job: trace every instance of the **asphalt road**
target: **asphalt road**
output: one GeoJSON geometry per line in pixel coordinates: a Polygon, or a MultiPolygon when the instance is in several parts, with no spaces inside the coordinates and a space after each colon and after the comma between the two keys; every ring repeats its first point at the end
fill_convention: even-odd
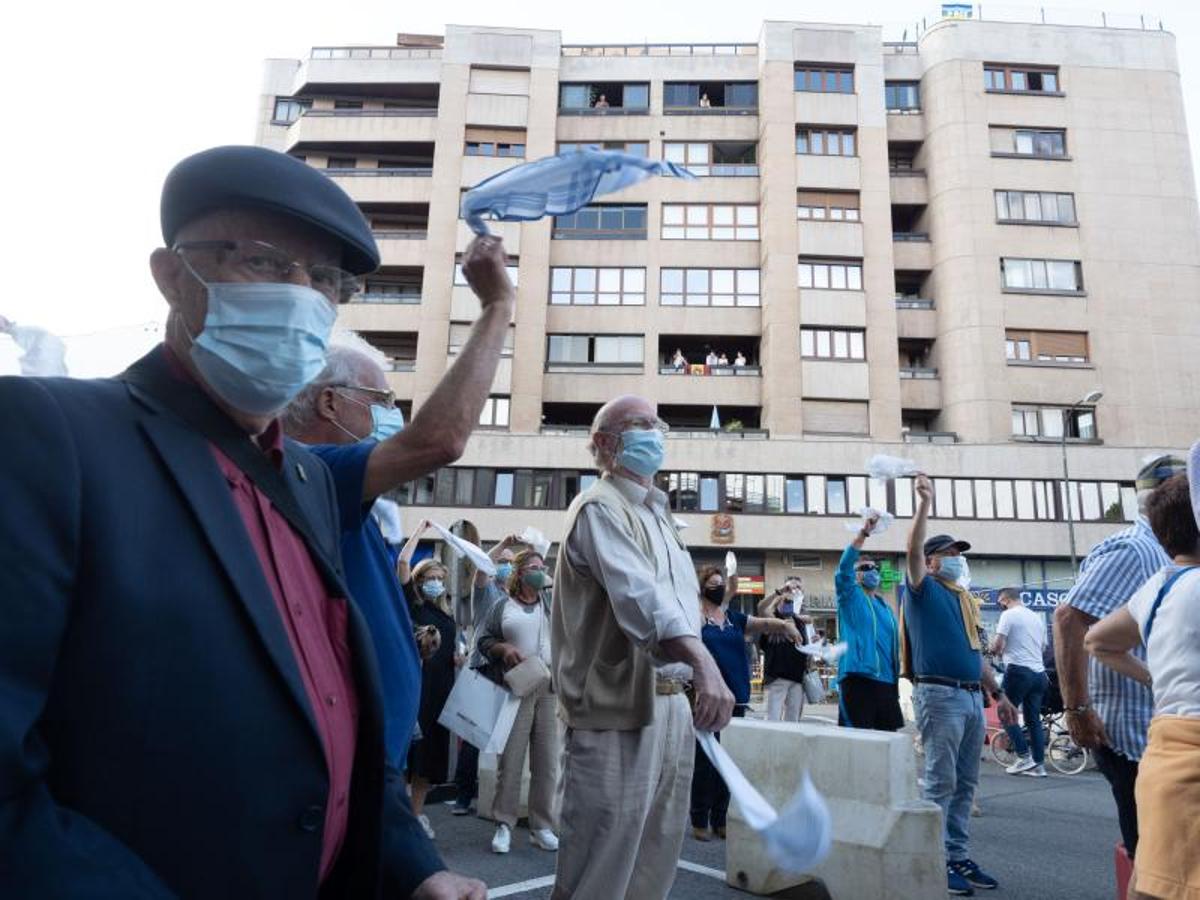
{"type": "MultiPolygon", "coordinates": [[[[1114,807],[1106,783],[1093,769],[1072,777],[1052,773],[1046,780],[1006,775],[989,760],[983,761],[978,799],[983,815],[972,819],[972,856],[1001,882],[998,891],[976,893],[998,900],[1107,900],[1114,897],[1113,846],[1119,838],[1114,807]]],[[[489,851],[494,825],[477,817],[451,817],[448,806],[440,804],[427,808],[446,862],[457,871],[481,878],[490,886],[489,896],[533,900],[548,898],[553,880],[554,854],[530,846],[524,826],[514,832],[511,854],[502,857],[489,851]]],[[[700,843],[688,834],[671,898],[684,900],[749,896],[724,883],[724,848],[722,842],[700,843]]],[[[885,898],[836,898],[832,900],[881,900],[885,898]]]]}

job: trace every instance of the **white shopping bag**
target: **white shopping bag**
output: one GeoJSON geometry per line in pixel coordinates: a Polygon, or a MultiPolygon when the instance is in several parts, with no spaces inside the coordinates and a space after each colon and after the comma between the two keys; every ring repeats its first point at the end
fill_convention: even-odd
{"type": "MultiPolygon", "coordinates": [[[[507,702],[513,696],[505,688],[496,684],[476,670],[465,668],[460,671],[450,694],[437,721],[453,733],[480,749],[487,748],[496,730],[507,702]]],[[[511,730],[513,715],[506,726],[511,730]]],[[[507,741],[507,730],[502,737],[507,741]]]]}

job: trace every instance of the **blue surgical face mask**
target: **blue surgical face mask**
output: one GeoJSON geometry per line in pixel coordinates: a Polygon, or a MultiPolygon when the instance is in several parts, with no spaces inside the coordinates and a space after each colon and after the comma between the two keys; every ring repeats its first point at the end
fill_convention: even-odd
{"type": "Polygon", "coordinates": [[[507,582],[513,571],[513,564],[509,562],[503,562],[496,565],[496,579],[502,582],[507,582]]]}
{"type": "Polygon", "coordinates": [[[862,573],[862,585],[865,589],[873,591],[878,588],[881,582],[881,573],[877,570],[867,570],[862,573]]]}
{"type": "Polygon", "coordinates": [[[650,478],[661,469],[665,458],[664,438],[662,433],[656,429],[645,430],[638,429],[621,432],[622,449],[616,456],[617,464],[644,478],[650,478]]]}
{"type": "Polygon", "coordinates": [[[442,596],[445,592],[445,587],[442,579],[431,579],[424,581],[421,585],[421,591],[424,596],[429,599],[436,599],[442,596]]]}
{"type": "Polygon", "coordinates": [[[356,441],[371,439],[380,442],[386,440],[403,429],[405,425],[403,413],[400,409],[393,407],[387,407],[375,404],[365,404],[345,394],[340,395],[349,401],[369,408],[372,419],[372,431],[364,437],[360,437],[335,419],[331,419],[333,425],[356,441]]]}
{"type": "Polygon", "coordinates": [[[204,283],[207,290],[207,312],[202,333],[192,339],[190,356],[203,380],[221,400],[238,411],[257,416],[271,415],[282,409],[324,369],[327,343],[337,314],[329,300],[317,290],[300,284],[237,282],[204,283]]]}
{"type": "Polygon", "coordinates": [[[938,576],[945,580],[955,582],[959,581],[966,572],[965,559],[960,556],[946,556],[941,558],[938,576]]]}

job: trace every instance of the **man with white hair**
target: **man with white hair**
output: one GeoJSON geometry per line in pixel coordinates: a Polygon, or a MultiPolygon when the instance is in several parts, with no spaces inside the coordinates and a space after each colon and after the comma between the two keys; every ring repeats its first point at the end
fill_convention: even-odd
{"type": "MultiPolygon", "coordinates": [[[[1133,525],[1112,535],[1093,548],[1080,567],[1079,574],[1064,603],[1055,609],[1053,642],[1060,686],[1071,736],[1080,745],[1091,749],[1101,772],[1109,782],[1117,807],[1119,824],[1127,854],[1134,858],[1138,841],[1137,814],[1134,789],[1154,707],[1152,690],[1094,660],[1089,661],[1082,642],[1091,625],[1125,604],[1149,578],[1171,561],[1157,540],[1143,511],[1152,491],[1168,479],[1186,470],[1186,462],[1168,453],[1148,458],[1136,476],[1138,518],[1133,525]]],[[[1144,645],[1132,651],[1145,660],[1144,645]]]]}
{"type": "Polygon", "coordinates": [[[670,513],[666,495],[652,483],[663,462],[665,425],[645,398],[623,395],[602,406],[592,425],[589,446],[601,476],[570,505],[553,593],[551,637],[555,688],[567,729],[559,853],[553,898],[653,900],[667,896],[674,879],[688,811],[695,730],[720,731],[731,719],[734,699],[700,637],[699,587],[692,561],[670,513]]]}
{"type": "Polygon", "coordinates": [[[503,245],[497,237],[476,238],[464,257],[463,272],[481,302],[481,313],[460,355],[406,428],[384,373],[385,356],[353,332],[336,334],[327,353],[325,369],[291,402],[283,418],[286,431],[322,459],[331,471],[337,496],[346,580],[369,625],[384,687],[385,741],[389,762],[402,769],[417,717],[420,695],[421,663],[412,636],[412,625],[387,547],[370,508],[383,493],[458,459],[488,397],[515,301],[515,291],[506,273],[503,245]]]}

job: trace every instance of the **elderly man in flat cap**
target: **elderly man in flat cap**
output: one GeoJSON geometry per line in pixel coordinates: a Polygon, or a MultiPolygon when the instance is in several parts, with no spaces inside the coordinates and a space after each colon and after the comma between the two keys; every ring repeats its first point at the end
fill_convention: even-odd
{"type": "MultiPolygon", "coordinates": [[[[351,200],[321,174],[282,154],[253,147],[221,147],[189,157],[168,175],[161,202],[165,246],[151,254],[151,272],[170,309],[164,343],[113,380],[0,378],[0,790],[0,897],[484,898],[483,884],[449,873],[412,815],[395,772],[386,763],[378,669],[368,628],[345,586],[333,483],[324,463],[283,437],[276,415],[321,370],[336,309],[380,260],[368,226],[351,200]]],[[[502,247],[495,242],[473,248],[471,257],[480,271],[503,267],[502,247]]]]}

